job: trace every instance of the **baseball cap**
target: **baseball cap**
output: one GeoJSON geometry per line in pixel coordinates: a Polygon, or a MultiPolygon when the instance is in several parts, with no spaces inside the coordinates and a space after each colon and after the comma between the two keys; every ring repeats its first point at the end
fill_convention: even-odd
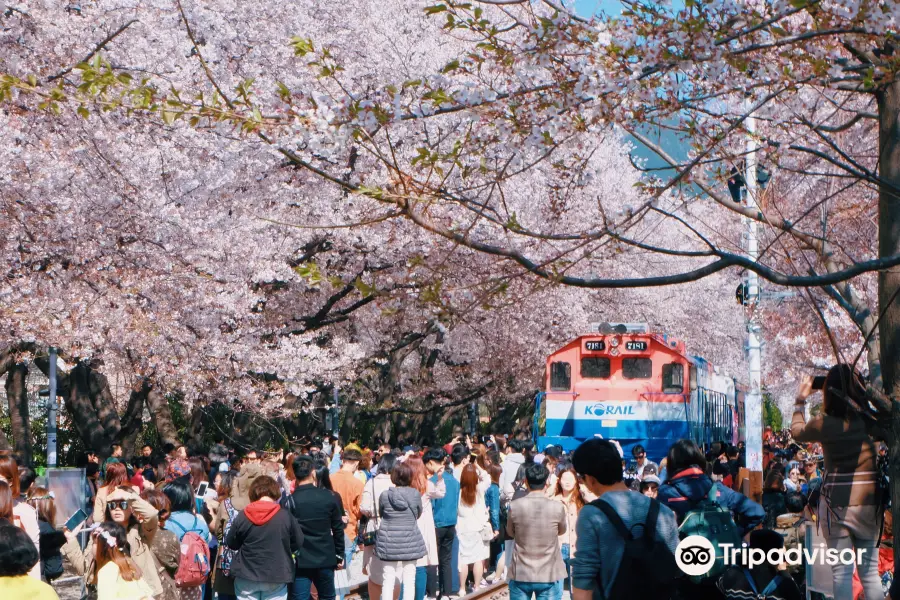
{"type": "Polygon", "coordinates": [[[648,483],[655,483],[658,487],[661,483],[660,479],[655,475],[647,475],[642,478],[641,483],[642,485],[648,483]]]}

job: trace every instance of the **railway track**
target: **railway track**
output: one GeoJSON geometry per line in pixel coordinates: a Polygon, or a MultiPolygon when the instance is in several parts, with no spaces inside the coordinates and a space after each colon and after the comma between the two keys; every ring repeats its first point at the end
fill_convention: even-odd
{"type": "Polygon", "coordinates": [[[459,600],[506,600],[509,596],[508,585],[506,581],[500,581],[475,590],[469,594],[461,597],[459,600]]]}
{"type": "MultiPolygon", "coordinates": [[[[460,596],[458,600],[505,600],[509,598],[508,585],[506,581],[500,581],[474,591],[464,596],[460,596]]],[[[362,582],[351,586],[350,591],[347,595],[347,600],[357,600],[362,598],[361,592],[365,589],[366,583],[362,582]]]]}

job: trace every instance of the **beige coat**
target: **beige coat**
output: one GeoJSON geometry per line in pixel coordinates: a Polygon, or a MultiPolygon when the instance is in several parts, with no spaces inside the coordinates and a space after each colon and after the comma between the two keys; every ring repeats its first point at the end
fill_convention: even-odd
{"type": "Polygon", "coordinates": [[[569,544],[570,548],[570,558],[575,556],[577,538],[576,527],[579,509],[574,499],[567,503],[562,495],[555,495],[552,499],[560,503],[565,507],[567,516],[567,531],[559,536],[559,541],[560,545],[565,544],[569,544]]]}
{"type": "Polygon", "coordinates": [[[507,524],[507,532],[514,540],[514,548],[510,567],[509,578],[516,581],[540,583],[552,583],[566,578],[566,569],[561,555],[559,539],[568,530],[566,509],[562,503],[546,497],[541,489],[511,502],[507,524]]]}
{"type": "MultiPolygon", "coordinates": [[[[153,552],[150,546],[158,530],[158,511],[150,504],[135,494],[132,498],[132,508],[134,515],[141,520],[140,524],[131,526],[128,531],[127,536],[130,545],[132,558],[141,571],[143,580],[148,584],[154,595],[162,597],[164,590],[158,574],[153,552]]],[[[62,548],[62,554],[68,559],[76,573],[83,576],[86,582],[91,581],[95,566],[95,556],[94,541],[92,537],[83,552],[76,539],[71,539],[62,548]]]]}

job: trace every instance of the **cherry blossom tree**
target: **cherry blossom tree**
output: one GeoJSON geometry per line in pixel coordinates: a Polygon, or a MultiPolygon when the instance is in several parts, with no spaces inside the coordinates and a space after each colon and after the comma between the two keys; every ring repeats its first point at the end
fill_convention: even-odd
{"type": "MultiPolygon", "coordinates": [[[[518,342],[517,356],[530,357],[529,335],[492,336],[480,346],[473,332],[499,329],[521,298],[541,298],[527,313],[563,319],[528,323],[530,335],[579,318],[572,305],[593,297],[568,288],[592,289],[616,302],[645,301],[649,315],[664,315],[703,351],[717,335],[690,318],[692,311],[717,308],[715,327],[737,323],[735,308],[709,292],[735,288],[726,269],[752,270],[775,285],[806,288],[789,306],[763,308],[774,324],[791,323],[770,356],[790,356],[798,338],[810,360],[850,356],[862,343],[874,388],[897,397],[896,289],[889,273],[899,262],[892,207],[898,184],[896,2],[690,2],[682,9],[633,1],[620,18],[584,21],[549,0],[533,2],[305,4],[302,11],[266,4],[210,9],[181,3],[123,12],[99,2],[66,21],[51,9],[9,10],[0,92],[14,129],[77,129],[93,145],[132,148],[114,155],[118,171],[127,159],[147,220],[170,219],[164,243],[149,235],[139,254],[154,262],[113,288],[173,290],[140,330],[148,310],[131,299],[134,338],[122,341],[148,373],[186,387],[222,377],[231,396],[257,402],[261,381],[297,395],[319,370],[333,381],[368,364],[369,394],[390,407],[399,380],[418,393],[435,379],[414,376],[410,357],[422,351],[427,366],[442,334],[440,386],[450,384],[458,357],[497,356],[498,340],[518,342]],[[748,155],[773,173],[770,187],[741,204],[731,200],[725,182],[748,155]],[[673,170],[639,179],[627,164],[624,132],[662,158],[673,170]],[[739,240],[746,218],[760,223],[764,251],[757,262],[744,257],[739,240]],[[329,261],[295,260],[314,239],[308,231],[323,232],[339,257],[329,261]],[[663,130],[689,148],[686,159],[671,156],[657,138],[663,130]],[[619,289],[690,283],[700,286],[637,296],[619,289]],[[259,248],[251,260],[235,260],[234,248],[259,248]],[[188,357],[208,347],[202,367],[188,357]],[[690,290],[705,290],[700,307],[690,290]],[[260,343],[243,345],[252,330],[260,343]]],[[[106,168],[114,186],[123,187],[128,178],[106,168]]],[[[71,343],[84,344],[94,335],[78,330],[71,343]]]]}

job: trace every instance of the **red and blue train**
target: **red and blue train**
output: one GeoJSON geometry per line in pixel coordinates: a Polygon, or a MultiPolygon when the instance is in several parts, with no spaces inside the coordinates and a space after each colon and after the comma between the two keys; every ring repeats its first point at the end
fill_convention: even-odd
{"type": "Polygon", "coordinates": [[[638,444],[644,446],[650,459],[657,461],[664,457],[673,441],[682,438],[691,438],[703,448],[720,439],[735,445],[744,440],[744,390],[735,380],[701,357],[687,354],[683,342],[663,334],[651,332],[646,324],[603,324],[592,325],[592,333],[582,335],[551,354],[547,360],[544,391],[539,393],[536,400],[534,430],[539,450],[553,444],[570,451],[587,439],[598,437],[618,441],[629,459],[631,448],[638,444]]]}

